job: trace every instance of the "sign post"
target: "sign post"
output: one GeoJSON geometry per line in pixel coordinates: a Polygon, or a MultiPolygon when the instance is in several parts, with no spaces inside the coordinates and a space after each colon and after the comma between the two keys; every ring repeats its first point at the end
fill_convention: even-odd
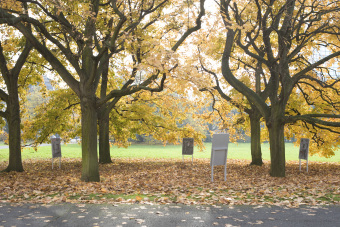
{"type": "Polygon", "coordinates": [[[182,159],[184,163],[184,155],[192,155],[192,162],[193,164],[193,159],[194,143],[194,138],[183,138],[182,149],[182,159]]]}
{"type": "Polygon", "coordinates": [[[308,173],[308,163],[309,147],[309,142],[310,140],[306,138],[301,138],[300,144],[299,155],[299,169],[301,173],[301,159],[302,159],[306,160],[307,170],[308,173]]]}
{"type": "Polygon", "coordinates": [[[224,165],[224,181],[226,181],[227,167],[227,158],[228,148],[229,138],[229,134],[214,134],[212,140],[211,160],[211,182],[213,182],[213,172],[214,166],[220,165],[224,165]]]}
{"type": "Polygon", "coordinates": [[[60,138],[53,138],[51,139],[52,151],[52,170],[53,168],[54,163],[53,160],[55,158],[59,158],[59,168],[61,168],[61,151],[60,142],[60,138]]]}

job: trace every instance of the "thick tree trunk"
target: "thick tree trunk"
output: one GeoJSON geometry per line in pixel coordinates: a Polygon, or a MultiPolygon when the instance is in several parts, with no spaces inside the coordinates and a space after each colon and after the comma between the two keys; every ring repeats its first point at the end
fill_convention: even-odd
{"type": "Polygon", "coordinates": [[[251,127],[251,150],[252,160],[251,165],[253,165],[262,166],[263,162],[262,160],[261,143],[261,127],[260,123],[261,115],[256,113],[254,114],[249,115],[250,119],[251,127]]]}
{"type": "Polygon", "coordinates": [[[97,148],[97,119],[96,102],[95,95],[89,95],[81,97],[81,107],[82,117],[81,121],[82,125],[82,173],[81,180],[88,182],[91,181],[100,182],[97,148]]]}
{"type": "Polygon", "coordinates": [[[277,116],[277,117],[273,118],[271,122],[268,126],[270,147],[271,161],[270,175],[274,177],[285,177],[285,153],[284,132],[284,124],[281,120],[281,118],[277,116]]]}
{"type": "Polygon", "coordinates": [[[101,110],[98,115],[99,133],[99,163],[103,164],[112,163],[111,157],[110,154],[109,132],[109,114],[105,110],[103,111],[101,110]]]}
{"type": "MultiPolygon", "coordinates": [[[[107,104],[103,104],[100,108],[98,113],[99,135],[99,163],[105,164],[109,163],[113,163],[110,156],[109,129],[109,115],[110,111],[108,108],[107,104]]],[[[107,93],[108,74],[109,72],[109,62],[107,62],[103,67],[101,89],[100,97],[103,99],[106,97],[107,93]]],[[[106,58],[108,54],[107,51],[104,55],[104,58],[106,58]]]]}
{"type": "Polygon", "coordinates": [[[17,87],[16,82],[15,85],[10,88],[9,89],[9,101],[7,109],[8,113],[8,117],[7,119],[9,131],[9,162],[8,166],[4,171],[8,172],[11,171],[15,171],[20,172],[24,171],[22,163],[21,150],[21,140],[20,117],[20,108],[17,87]]]}

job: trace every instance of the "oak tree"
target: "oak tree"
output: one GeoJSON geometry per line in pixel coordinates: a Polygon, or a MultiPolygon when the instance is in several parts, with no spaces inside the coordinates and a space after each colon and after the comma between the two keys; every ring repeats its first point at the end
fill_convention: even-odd
{"type": "MultiPolygon", "coordinates": [[[[106,1],[93,0],[89,1],[37,1],[23,0],[18,2],[27,3],[29,11],[34,15],[31,16],[24,12],[3,6],[0,9],[0,23],[5,23],[18,29],[32,45],[48,62],[79,98],[81,109],[82,143],[82,181],[99,181],[97,146],[97,130],[98,110],[104,111],[107,119],[106,109],[110,109],[115,103],[117,99],[143,90],[158,91],[162,90],[168,73],[174,66],[163,64],[149,65],[147,75],[139,82],[134,72],[125,80],[123,86],[115,89],[104,90],[99,98],[96,94],[100,80],[105,85],[105,71],[113,58],[131,47],[131,41],[138,38],[136,32],[155,23],[160,16],[167,14],[162,10],[168,6],[179,9],[183,6],[181,2],[164,0],[163,1],[149,0],[135,2],[110,0],[106,1]],[[27,23],[32,25],[32,31],[26,28],[27,23]]],[[[172,23],[180,27],[175,28],[165,23],[165,28],[161,28],[161,22],[158,29],[166,29],[173,37],[169,40],[174,43],[167,53],[176,51],[188,36],[200,28],[200,20],[204,13],[204,0],[200,0],[198,7],[197,19],[192,21],[180,23],[176,20],[172,23]]],[[[138,54],[139,47],[137,47],[134,61],[139,63],[138,54]]],[[[164,53],[158,56],[166,60],[169,56],[164,53]]],[[[122,78],[117,74],[117,81],[122,78]]],[[[105,114],[100,112],[99,117],[105,114]]],[[[191,8],[197,5],[191,4],[191,8]]]]}
{"type": "MultiPolygon", "coordinates": [[[[8,167],[3,171],[17,171],[19,172],[24,171],[22,163],[21,152],[22,151],[21,144],[21,115],[20,106],[25,98],[25,94],[29,86],[36,83],[41,82],[42,78],[41,77],[30,62],[34,57],[29,55],[32,49],[32,45],[23,37],[17,34],[14,29],[7,26],[1,26],[2,31],[2,35],[0,39],[0,73],[1,77],[0,80],[2,85],[0,89],[0,98],[2,107],[2,111],[0,111],[0,116],[7,120],[8,128],[9,158],[8,167]]],[[[30,26],[26,25],[25,28],[30,30],[30,26]]]]}
{"type": "Polygon", "coordinates": [[[329,2],[313,0],[295,1],[264,0],[244,1],[238,2],[234,1],[220,0],[220,7],[221,17],[226,29],[226,35],[222,61],[222,74],[229,84],[245,96],[258,109],[265,120],[269,133],[269,137],[271,157],[271,176],[280,177],[285,176],[285,156],[284,135],[285,125],[301,121],[316,128],[320,128],[337,133],[340,132],[332,127],[340,127],[340,122],[336,120],[340,118],[337,102],[338,98],[338,87],[339,80],[338,76],[331,73],[325,68],[325,64],[340,55],[339,46],[339,16],[339,4],[335,2],[329,2]],[[232,72],[233,57],[233,50],[236,46],[242,49],[246,55],[261,63],[265,73],[262,79],[261,89],[268,99],[262,97],[251,89],[232,72]],[[291,95],[295,93],[304,94],[305,105],[309,107],[306,112],[286,112],[291,95]],[[310,51],[315,51],[321,47],[326,48],[329,52],[314,62],[309,61],[310,51]],[[320,103],[311,101],[312,97],[320,100],[323,108],[314,108],[314,105],[320,103]],[[319,95],[309,97],[307,90],[319,95]],[[334,95],[335,99],[329,99],[329,94],[334,95]]]}

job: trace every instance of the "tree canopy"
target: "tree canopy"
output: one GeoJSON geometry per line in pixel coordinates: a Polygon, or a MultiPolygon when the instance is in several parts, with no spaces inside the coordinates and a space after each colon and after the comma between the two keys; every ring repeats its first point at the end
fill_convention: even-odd
{"type": "MultiPolygon", "coordinates": [[[[98,0],[88,1],[11,1],[1,2],[0,15],[0,23],[4,23],[15,28],[22,33],[33,47],[44,57],[63,80],[79,98],[81,109],[82,141],[82,181],[100,181],[99,177],[97,149],[97,121],[107,117],[110,111],[120,98],[144,90],[152,92],[159,92],[163,90],[166,78],[170,71],[176,68],[176,64],[171,60],[174,53],[190,34],[198,30],[201,25],[201,19],[204,14],[204,0],[193,2],[147,0],[134,2],[130,1],[114,1],[103,2],[98,0]],[[118,58],[125,62],[125,57],[131,56],[133,61],[127,61],[132,70],[123,75],[113,73],[118,83],[117,87],[107,88],[106,79],[112,65],[118,58]],[[25,11],[20,3],[26,4],[27,10],[25,11]],[[185,15],[196,19],[186,20],[185,15]],[[33,29],[27,29],[26,24],[30,24],[33,29]],[[100,96],[95,95],[100,89],[100,96]]],[[[108,124],[106,119],[103,124],[106,129],[108,124]]]]}
{"type": "Polygon", "coordinates": [[[285,176],[284,126],[300,121],[311,127],[329,131],[339,133],[336,127],[340,127],[338,103],[339,97],[338,88],[340,79],[337,74],[330,73],[326,64],[331,64],[340,56],[339,45],[339,6],[337,2],[313,1],[274,1],[228,1],[222,0],[220,4],[221,17],[226,30],[226,35],[222,61],[222,73],[227,82],[245,96],[258,109],[265,120],[269,133],[269,138],[271,153],[271,176],[285,176]],[[264,71],[261,88],[264,95],[259,95],[253,90],[232,71],[233,60],[242,61],[242,55],[235,55],[234,47],[240,48],[247,57],[261,63],[264,71]],[[302,97],[304,112],[292,107],[292,111],[287,112],[287,107],[293,95],[302,97]],[[313,62],[310,58],[311,54],[321,48],[327,49],[328,53],[313,62]],[[332,95],[332,99],[328,98],[332,95]]]}
{"type": "MultiPolygon", "coordinates": [[[[340,7],[338,1],[302,0],[245,0],[239,1],[221,0],[216,4],[218,11],[209,13],[202,30],[202,22],[205,15],[204,0],[181,1],[175,0],[143,0],[139,1],[119,0],[79,0],[75,1],[55,0],[32,1],[28,0],[3,0],[0,4],[0,23],[8,32],[1,39],[1,75],[9,93],[13,91],[14,97],[26,92],[20,88],[14,91],[10,88],[34,83],[38,81],[35,77],[27,77],[30,73],[23,71],[24,77],[19,77],[20,69],[33,69],[44,74],[47,68],[50,75],[55,75],[58,89],[44,92],[49,99],[37,107],[34,119],[25,120],[23,130],[25,137],[39,142],[46,141],[51,133],[62,134],[66,140],[80,134],[82,138],[82,181],[99,181],[97,138],[99,134],[99,163],[110,163],[110,138],[114,137],[115,144],[126,146],[128,138],[138,134],[152,135],[165,142],[175,142],[181,137],[192,136],[201,141],[202,134],[184,122],[185,113],[191,113],[194,119],[199,114],[202,119],[221,120],[221,128],[226,129],[231,133],[251,127],[253,164],[262,164],[260,141],[269,138],[271,154],[271,176],[285,177],[285,156],[284,139],[294,137],[301,138],[305,137],[312,138],[311,152],[329,156],[340,143],[339,136],[340,117],[339,108],[340,98],[339,94],[340,79],[338,70],[340,37],[339,16],[340,7]],[[200,113],[212,101],[212,108],[219,118],[212,118],[200,113]],[[14,84],[9,83],[8,74],[15,75],[14,84]],[[266,130],[261,129],[261,120],[266,124],[266,130]],[[191,93],[194,97],[185,100],[191,93]]],[[[11,108],[5,89],[0,91],[3,107],[11,108]]],[[[17,103],[15,114],[0,113],[3,117],[16,116],[15,122],[21,122],[17,103]]],[[[20,142],[20,129],[17,133],[20,142]]]]}

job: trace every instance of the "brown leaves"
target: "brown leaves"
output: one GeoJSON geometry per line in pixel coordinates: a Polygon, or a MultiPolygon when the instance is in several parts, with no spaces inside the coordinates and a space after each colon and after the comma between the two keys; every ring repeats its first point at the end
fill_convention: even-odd
{"type": "MultiPolygon", "coordinates": [[[[325,204],[339,204],[340,184],[340,163],[310,163],[309,173],[299,172],[298,162],[287,162],[287,178],[274,178],[269,176],[269,163],[265,162],[264,167],[249,166],[249,161],[243,160],[228,160],[228,173],[226,183],[223,178],[223,166],[216,166],[214,172],[214,183],[210,183],[210,167],[208,159],[195,160],[194,164],[188,161],[184,163],[178,160],[160,159],[141,160],[137,159],[116,159],[112,164],[100,165],[101,183],[87,183],[80,181],[81,169],[81,163],[79,159],[62,159],[62,169],[56,169],[52,170],[50,160],[30,161],[23,162],[26,172],[20,173],[1,173],[0,200],[8,202],[27,202],[48,203],[71,202],[102,203],[123,203],[168,204],[172,203],[189,204],[206,204],[257,205],[268,204],[294,207],[304,204],[312,205],[325,204]]],[[[2,163],[0,167],[4,168],[7,163],[2,163]]]]}

